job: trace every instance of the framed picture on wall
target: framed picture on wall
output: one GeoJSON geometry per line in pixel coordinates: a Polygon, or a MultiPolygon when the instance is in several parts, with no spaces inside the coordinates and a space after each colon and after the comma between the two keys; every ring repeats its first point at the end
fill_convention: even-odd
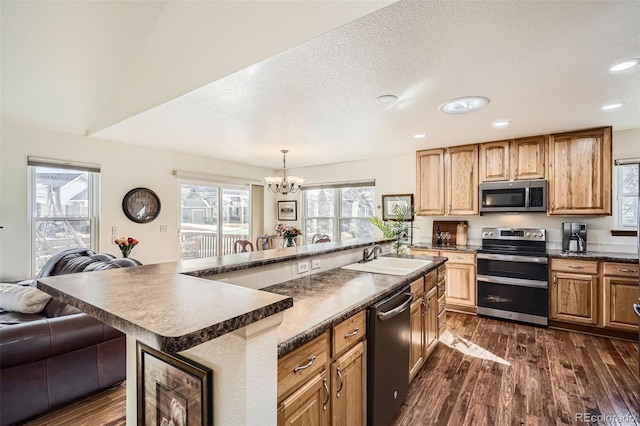
{"type": "MultiPolygon", "coordinates": [[[[382,195],[383,216],[382,219],[385,220],[396,220],[397,217],[394,211],[397,208],[413,208],[413,194],[393,194],[391,195],[382,195]]],[[[405,219],[407,221],[413,221],[414,219],[413,210],[410,217],[405,219]]]]}
{"type": "Polygon", "coordinates": [[[137,341],[137,409],[138,425],[150,426],[167,425],[177,425],[202,426],[211,424],[212,418],[212,408],[210,402],[212,395],[212,370],[182,357],[167,355],[137,341]]]}
{"type": "Polygon", "coordinates": [[[290,201],[278,201],[278,221],[297,221],[297,200],[292,200],[290,201]]]}

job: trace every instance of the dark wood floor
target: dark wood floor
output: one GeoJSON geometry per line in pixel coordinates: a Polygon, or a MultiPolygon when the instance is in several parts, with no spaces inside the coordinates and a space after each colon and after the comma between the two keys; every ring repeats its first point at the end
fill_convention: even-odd
{"type": "MultiPolygon", "coordinates": [[[[393,422],[393,426],[438,425],[529,425],[586,424],[575,415],[604,416],[589,418],[599,424],[640,425],[640,381],[638,377],[638,343],[591,336],[579,333],[534,327],[482,318],[471,315],[448,313],[447,333],[442,336],[441,342],[410,386],[409,395],[393,422]]],[[[123,385],[28,423],[28,425],[100,425],[119,426],[125,424],[125,389],[123,385]]]]}
{"type": "Polygon", "coordinates": [[[411,385],[408,396],[392,425],[529,425],[584,424],[581,420],[594,420],[599,424],[640,425],[640,381],[638,377],[638,343],[592,336],[573,332],[535,327],[449,312],[447,320],[448,333],[442,336],[440,343],[411,385]]]}

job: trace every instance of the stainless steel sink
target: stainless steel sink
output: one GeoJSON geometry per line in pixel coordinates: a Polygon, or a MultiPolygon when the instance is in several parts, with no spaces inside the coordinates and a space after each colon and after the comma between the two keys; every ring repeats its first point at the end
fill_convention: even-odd
{"type": "Polygon", "coordinates": [[[341,269],[383,274],[402,276],[407,275],[417,270],[433,263],[431,260],[412,259],[389,257],[381,257],[365,263],[355,263],[341,267],[341,269]]]}

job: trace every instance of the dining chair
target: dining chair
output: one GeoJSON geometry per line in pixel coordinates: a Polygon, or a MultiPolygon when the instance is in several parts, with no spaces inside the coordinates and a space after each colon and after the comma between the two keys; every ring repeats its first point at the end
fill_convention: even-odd
{"type": "Polygon", "coordinates": [[[263,250],[273,249],[274,247],[274,242],[273,237],[274,236],[265,234],[266,235],[259,235],[256,240],[256,248],[258,251],[263,250]]]}
{"type": "Polygon", "coordinates": [[[234,253],[253,252],[254,248],[253,244],[249,241],[245,239],[239,239],[235,241],[234,246],[234,253]]]}
{"type": "Polygon", "coordinates": [[[312,238],[312,244],[319,243],[331,242],[329,235],[325,234],[314,234],[312,238]]]}

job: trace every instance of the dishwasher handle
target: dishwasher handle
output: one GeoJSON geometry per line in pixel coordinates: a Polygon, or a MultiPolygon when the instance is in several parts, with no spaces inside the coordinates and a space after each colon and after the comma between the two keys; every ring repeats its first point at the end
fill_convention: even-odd
{"type": "Polygon", "coordinates": [[[400,305],[388,311],[379,313],[377,314],[377,318],[382,321],[386,321],[398,315],[407,310],[410,306],[413,299],[413,293],[404,293],[403,295],[408,298],[400,305]]]}

